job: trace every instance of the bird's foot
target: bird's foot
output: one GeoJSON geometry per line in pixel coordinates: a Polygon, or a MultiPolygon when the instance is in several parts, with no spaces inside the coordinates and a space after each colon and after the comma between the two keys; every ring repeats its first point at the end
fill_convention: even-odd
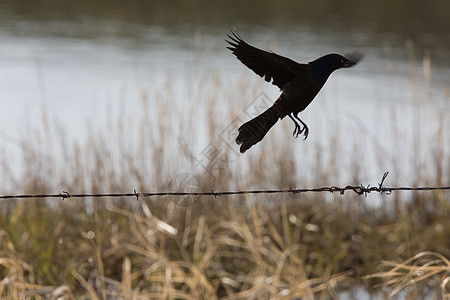
{"type": "Polygon", "coordinates": [[[304,137],[304,139],[305,141],[309,134],[309,128],[308,128],[305,123],[302,129],[297,123],[296,126],[293,132],[294,139],[295,138],[296,138],[301,134],[303,133],[304,137]]]}
{"type": "Polygon", "coordinates": [[[303,133],[304,131],[304,139],[302,140],[306,140],[309,134],[309,129],[305,124],[302,130],[303,133]]]}

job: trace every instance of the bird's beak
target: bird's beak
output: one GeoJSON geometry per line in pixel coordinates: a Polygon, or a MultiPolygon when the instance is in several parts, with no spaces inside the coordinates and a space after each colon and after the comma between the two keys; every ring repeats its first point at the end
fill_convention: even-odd
{"type": "Polygon", "coordinates": [[[364,56],[363,54],[356,51],[353,51],[355,52],[345,54],[346,61],[344,61],[342,68],[346,68],[351,67],[355,65],[361,60],[365,57],[364,56]]]}
{"type": "Polygon", "coordinates": [[[343,64],[341,68],[346,68],[351,67],[357,64],[355,63],[357,62],[351,61],[353,60],[346,59],[343,64]]]}

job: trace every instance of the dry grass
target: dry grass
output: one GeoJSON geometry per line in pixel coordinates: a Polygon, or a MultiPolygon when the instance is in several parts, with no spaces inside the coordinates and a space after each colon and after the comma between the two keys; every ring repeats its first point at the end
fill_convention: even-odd
{"type": "MultiPolygon", "coordinates": [[[[384,285],[392,289],[390,295],[391,297],[395,295],[406,288],[414,287],[417,283],[428,280],[428,286],[439,286],[441,290],[442,299],[446,299],[450,297],[450,262],[446,257],[439,253],[426,251],[417,254],[401,263],[383,261],[381,265],[384,268],[389,270],[367,276],[367,278],[381,278],[386,279],[384,285]],[[439,282],[435,281],[439,278],[439,282]]],[[[413,290],[411,293],[413,297],[417,298],[421,296],[423,297],[423,291],[419,290],[413,290]]]]}
{"type": "MultiPolygon", "coordinates": [[[[43,199],[2,201],[0,214],[0,299],[36,298],[72,299],[316,299],[338,298],[340,292],[354,286],[363,286],[386,297],[404,290],[408,299],[425,298],[425,292],[448,297],[450,233],[448,192],[437,192],[394,194],[381,198],[382,205],[372,205],[363,197],[315,194],[233,197],[186,199],[187,206],[176,205],[178,200],[166,197],[146,199],[70,199],[56,203],[43,199]],[[380,283],[384,289],[373,290],[380,283]]],[[[7,191],[33,194],[67,190],[71,192],[93,192],[162,191],[172,187],[169,183],[176,174],[191,169],[196,190],[211,190],[332,185],[341,174],[342,157],[347,157],[339,138],[340,131],[334,120],[330,120],[332,137],[329,148],[315,147],[307,178],[299,167],[286,121],[274,129],[265,141],[242,159],[218,136],[230,121],[240,116],[244,104],[263,88],[259,83],[253,85],[240,78],[233,90],[217,76],[200,79],[198,90],[188,91],[198,106],[175,104],[169,79],[163,95],[153,94],[142,87],[141,114],[136,116],[137,124],[125,122],[120,116],[110,116],[108,130],[99,134],[92,132],[85,144],[71,144],[61,136],[52,134],[51,122],[46,122],[48,131],[32,130],[23,149],[24,174],[15,179],[4,170],[3,176],[14,186],[7,191]],[[217,150],[216,156],[201,156],[202,132],[217,150]],[[230,103],[218,108],[211,103],[230,103]]],[[[434,164],[427,170],[420,159],[414,163],[418,184],[444,184],[448,179],[450,158],[446,143],[445,118],[434,132],[437,144],[420,152],[420,157],[431,157],[434,164]]],[[[352,144],[352,157],[345,162],[356,185],[364,181],[362,140],[352,144]]],[[[374,156],[383,163],[384,152],[374,156]]]]}

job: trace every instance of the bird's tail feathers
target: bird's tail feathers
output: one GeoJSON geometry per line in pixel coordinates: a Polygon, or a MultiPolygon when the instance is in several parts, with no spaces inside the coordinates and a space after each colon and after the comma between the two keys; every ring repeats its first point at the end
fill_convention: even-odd
{"type": "Polygon", "coordinates": [[[250,148],[257,143],[262,140],[267,133],[274,124],[283,116],[282,111],[276,103],[258,116],[240,126],[238,130],[238,135],[236,139],[236,143],[240,145],[240,152],[244,153],[250,148]]]}

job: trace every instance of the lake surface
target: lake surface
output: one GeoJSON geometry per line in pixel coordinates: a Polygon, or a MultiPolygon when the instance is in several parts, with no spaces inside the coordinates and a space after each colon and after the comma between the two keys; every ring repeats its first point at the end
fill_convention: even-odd
{"type": "MultiPolygon", "coordinates": [[[[316,99],[301,115],[310,126],[311,134],[306,144],[293,139],[293,148],[305,157],[313,157],[317,149],[331,148],[329,124],[339,120],[342,131],[351,133],[342,137],[343,157],[350,155],[362,135],[368,140],[360,148],[368,154],[366,178],[369,182],[377,181],[385,170],[394,171],[396,183],[410,185],[414,179],[411,169],[413,131],[420,131],[421,146],[433,145],[438,131],[443,137],[442,146],[448,160],[450,140],[450,25],[447,14],[448,1],[420,2],[396,6],[389,1],[363,6],[356,2],[342,8],[330,2],[305,7],[300,4],[259,5],[255,2],[222,4],[161,2],[136,1],[124,8],[120,1],[92,4],[88,0],[84,5],[47,1],[32,5],[24,1],[3,1],[0,7],[0,148],[11,163],[20,165],[20,157],[17,153],[33,130],[45,130],[43,118],[56,125],[69,141],[84,141],[93,129],[100,132],[107,127],[108,116],[117,115],[124,119],[132,118],[140,111],[142,90],[158,93],[164,91],[169,80],[178,106],[187,108],[199,102],[185,98],[191,88],[198,87],[203,78],[217,76],[234,88],[242,78],[261,83],[260,91],[274,101],[279,94],[278,88],[267,85],[252,72],[246,69],[226,48],[225,33],[235,26],[246,41],[258,47],[271,50],[300,62],[307,62],[330,52],[344,53],[356,50],[365,54],[365,59],[355,68],[335,72],[316,99]],[[393,141],[393,125],[408,142],[393,141]],[[391,151],[393,143],[402,144],[406,149],[396,147],[399,154],[391,151]],[[386,155],[386,163],[380,164],[379,155],[386,155]]],[[[210,142],[206,136],[197,139],[191,150],[198,155],[210,142]]],[[[242,111],[260,93],[256,93],[245,103],[237,103],[242,111]]],[[[332,184],[345,184],[349,178],[349,173],[332,184]]],[[[426,164],[430,154],[424,150],[420,161],[426,164]]],[[[308,174],[307,167],[302,167],[299,176],[308,174]]],[[[235,168],[239,168],[241,158],[237,157],[235,168]]],[[[190,136],[190,131],[177,134],[190,136]]],[[[445,174],[444,182],[449,180],[449,174],[445,174]]],[[[206,126],[199,121],[198,128],[206,126]]]]}

